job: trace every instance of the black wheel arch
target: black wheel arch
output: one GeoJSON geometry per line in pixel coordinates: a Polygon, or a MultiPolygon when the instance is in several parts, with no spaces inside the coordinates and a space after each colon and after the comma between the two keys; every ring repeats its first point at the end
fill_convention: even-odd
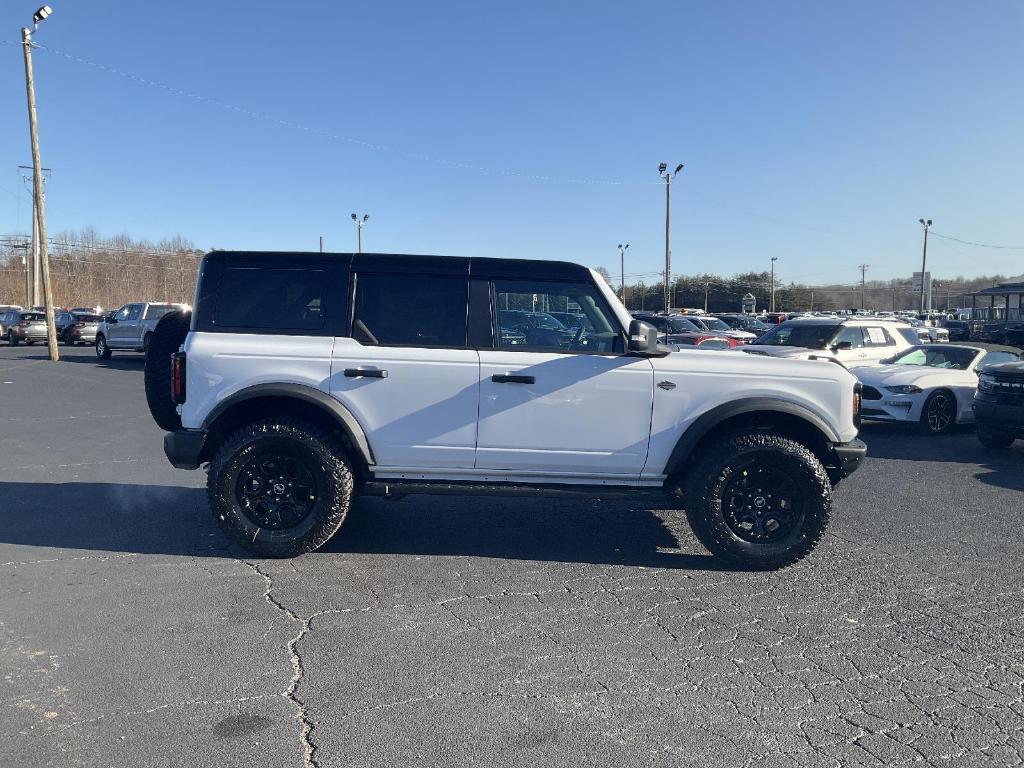
{"type": "Polygon", "coordinates": [[[363,428],[355,417],[341,402],[320,390],[308,385],[293,383],[257,384],[241,390],[215,406],[204,420],[202,427],[207,433],[201,461],[209,461],[223,440],[233,432],[246,424],[273,416],[292,416],[319,425],[324,425],[338,432],[361,479],[368,475],[368,467],[375,463],[372,451],[363,428]]]}
{"type": "Polygon", "coordinates": [[[791,438],[805,445],[827,466],[835,460],[830,446],[841,441],[840,437],[824,419],[806,406],[781,399],[766,397],[751,397],[723,403],[707,411],[697,418],[678,439],[664,470],[668,483],[677,482],[685,472],[691,458],[701,445],[722,435],[746,429],[773,431],[791,438]]]}

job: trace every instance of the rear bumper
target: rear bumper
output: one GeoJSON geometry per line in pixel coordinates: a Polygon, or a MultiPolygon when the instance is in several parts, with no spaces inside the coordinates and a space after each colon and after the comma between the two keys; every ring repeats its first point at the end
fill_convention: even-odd
{"type": "Polygon", "coordinates": [[[827,468],[833,483],[848,476],[858,469],[867,452],[867,445],[859,439],[855,439],[849,442],[833,444],[832,451],[836,461],[827,468]]]}
{"type": "Polygon", "coordinates": [[[202,454],[207,434],[205,430],[183,430],[166,433],[164,439],[164,448],[165,454],[171,464],[176,468],[193,470],[200,466],[200,458],[202,454]]]}

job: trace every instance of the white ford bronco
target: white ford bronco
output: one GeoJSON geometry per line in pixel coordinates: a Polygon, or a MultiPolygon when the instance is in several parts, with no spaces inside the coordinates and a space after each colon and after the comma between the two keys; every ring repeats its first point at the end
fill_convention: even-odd
{"type": "Polygon", "coordinates": [[[672,352],[658,345],[656,329],[631,317],[601,277],[579,264],[546,261],[367,254],[212,252],[203,260],[192,313],[173,313],[160,322],[151,344],[146,373],[147,396],[155,419],[167,432],[164,449],[172,465],[185,469],[208,466],[208,496],[214,517],[231,539],[260,556],[291,556],[320,548],[341,528],[356,493],[395,496],[417,493],[584,495],[592,498],[657,496],[682,506],[698,539],[712,552],[740,567],[764,569],[789,565],[813,549],[828,521],[834,485],[858,466],[867,449],[857,438],[861,385],[843,366],[694,349],[672,352]]]}

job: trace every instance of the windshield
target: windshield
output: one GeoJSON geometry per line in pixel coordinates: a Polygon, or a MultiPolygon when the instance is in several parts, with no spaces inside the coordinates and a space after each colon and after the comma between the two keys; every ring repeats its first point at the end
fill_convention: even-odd
{"type": "Polygon", "coordinates": [[[173,305],[150,305],[146,313],[146,319],[158,319],[178,308],[173,305]]]}
{"type": "Polygon", "coordinates": [[[724,331],[731,330],[731,326],[718,318],[708,317],[700,318],[700,322],[709,329],[712,330],[724,331]]]}
{"type": "Polygon", "coordinates": [[[978,354],[977,350],[967,348],[947,347],[937,347],[932,344],[927,347],[917,347],[910,349],[898,356],[892,361],[894,365],[913,366],[959,370],[967,370],[978,354]]]}
{"type": "Polygon", "coordinates": [[[674,333],[679,333],[698,332],[703,330],[691,320],[684,318],[668,318],[668,324],[669,332],[674,333]]]}
{"type": "Polygon", "coordinates": [[[786,346],[803,347],[814,349],[824,349],[829,341],[842,326],[838,325],[811,323],[800,321],[785,322],[769,331],[757,340],[758,345],[786,346]]]}

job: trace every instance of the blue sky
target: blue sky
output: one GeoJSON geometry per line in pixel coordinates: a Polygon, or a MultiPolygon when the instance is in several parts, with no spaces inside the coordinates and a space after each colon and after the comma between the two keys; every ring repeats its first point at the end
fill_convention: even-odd
{"type": "MultiPolygon", "coordinates": [[[[179,0],[169,3],[50,0],[55,14],[39,29],[35,59],[44,164],[53,168],[48,197],[50,231],[87,226],[154,239],[182,234],[204,248],[315,249],[322,233],[330,250],[354,250],[353,211],[371,214],[364,235],[367,250],[567,259],[618,271],[617,242],[630,242],[626,274],[655,273],[663,262],[664,189],[657,179],[658,162],[687,164],[673,189],[673,272],[763,270],[776,255],[781,280],[855,282],[860,262],[871,264],[867,278],[903,278],[920,265],[920,216],[934,218],[936,232],[993,244],[1024,245],[1024,100],[1024,5],[1015,0],[866,2],[582,2],[527,0],[515,3],[417,2],[280,3],[179,0]],[[54,49],[210,99],[183,96],[58,55],[54,49]]],[[[16,167],[30,160],[20,47],[0,44],[0,83],[8,108],[0,132],[0,232],[26,231],[31,219],[16,167]]],[[[932,238],[928,262],[935,274],[1024,273],[1024,251],[978,248],[932,238]]],[[[35,4],[8,0],[0,11],[1,40],[14,40],[35,4]]]]}

